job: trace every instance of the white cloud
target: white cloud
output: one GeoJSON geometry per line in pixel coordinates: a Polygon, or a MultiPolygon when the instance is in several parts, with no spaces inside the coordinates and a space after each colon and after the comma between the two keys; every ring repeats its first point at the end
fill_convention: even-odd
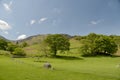
{"type": "Polygon", "coordinates": [[[32,25],[36,23],[36,20],[31,20],[30,23],[32,25]]]}
{"type": "Polygon", "coordinates": [[[27,23],[25,24],[27,25],[31,25],[36,24],[40,23],[39,24],[46,21],[48,18],[44,17],[42,18],[41,18],[38,20],[33,19],[29,21],[31,22],[27,23]]]}
{"type": "Polygon", "coordinates": [[[3,4],[4,7],[6,11],[11,11],[11,7],[13,3],[11,0],[8,4],[6,3],[3,4]]]}
{"type": "Polygon", "coordinates": [[[39,21],[39,23],[46,21],[48,18],[44,17],[43,19],[42,17],[39,21]]]}
{"type": "Polygon", "coordinates": [[[2,20],[0,20],[0,30],[4,30],[2,31],[7,30],[11,29],[11,26],[6,22],[2,20]]]}
{"type": "Polygon", "coordinates": [[[96,25],[102,22],[103,21],[105,20],[97,20],[95,21],[91,21],[90,24],[95,25],[96,25]]]}
{"type": "Polygon", "coordinates": [[[91,21],[90,23],[94,25],[98,24],[98,22],[96,21],[91,21]]]}
{"type": "Polygon", "coordinates": [[[17,39],[17,40],[21,40],[26,38],[28,37],[24,34],[20,35],[19,35],[17,39]]]}

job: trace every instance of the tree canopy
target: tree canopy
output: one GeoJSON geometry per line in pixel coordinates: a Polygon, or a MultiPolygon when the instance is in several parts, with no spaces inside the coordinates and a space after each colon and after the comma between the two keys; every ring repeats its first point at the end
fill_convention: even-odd
{"type": "Polygon", "coordinates": [[[89,56],[104,55],[112,55],[113,54],[117,51],[118,47],[117,49],[117,44],[115,42],[111,37],[103,35],[98,35],[94,33],[91,33],[91,35],[90,33],[84,41],[84,43],[82,47],[81,46],[81,50],[83,54],[83,56],[89,56]]]}
{"type": "Polygon", "coordinates": [[[7,44],[8,42],[6,40],[2,39],[0,39],[0,50],[6,50],[7,48],[7,44]]]}
{"type": "Polygon", "coordinates": [[[10,51],[11,55],[13,53],[18,46],[19,45],[14,44],[10,42],[9,42],[7,47],[7,51],[10,51]]]}
{"type": "Polygon", "coordinates": [[[56,56],[58,50],[64,51],[69,50],[70,44],[69,39],[63,35],[59,34],[55,34],[51,35],[48,35],[46,39],[45,40],[45,41],[48,45],[50,48],[50,50],[53,54],[53,56],[56,56]]]}

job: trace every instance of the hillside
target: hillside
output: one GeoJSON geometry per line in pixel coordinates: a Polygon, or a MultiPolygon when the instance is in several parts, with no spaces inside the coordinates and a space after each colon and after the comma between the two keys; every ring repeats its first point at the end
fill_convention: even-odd
{"type": "Polygon", "coordinates": [[[9,40],[4,37],[0,35],[0,39],[3,39],[9,41],[9,40]]]}
{"type": "Polygon", "coordinates": [[[45,39],[47,35],[33,35],[35,36],[31,36],[27,38],[22,40],[18,40],[14,42],[19,42],[20,44],[24,42],[28,43],[30,45],[38,44],[39,43],[45,39]]]}
{"type": "MultiPolygon", "coordinates": [[[[26,42],[30,45],[38,44],[42,42],[46,37],[47,36],[51,34],[41,34],[37,35],[31,36],[27,38],[22,40],[17,40],[13,42],[19,42],[20,44],[24,42],[26,42]]],[[[72,36],[67,34],[61,34],[63,35],[69,38],[69,39],[73,37],[72,36]]]]}
{"type": "MultiPolygon", "coordinates": [[[[41,52],[40,53],[41,48],[45,47],[40,43],[49,35],[51,34],[47,34],[45,35],[39,35],[31,36],[23,40],[22,40],[15,41],[19,43],[19,44],[23,44],[21,43],[26,42],[29,46],[24,48],[24,49],[26,52],[26,53],[30,55],[33,54],[37,53],[40,54],[41,52]]],[[[70,40],[70,46],[71,44],[69,53],[76,53],[80,54],[80,48],[82,44],[82,39],[84,39],[84,35],[83,37],[81,36],[71,36],[67,34],[62,34],[65,36],[69,38],[70,40]]],[[[120,55],[120,50],[118,50],[116,54],[119,55],[120,55]]],[[[117,42],[119,40],[118,38],[117,42]]],[[[117,37],[119,37],[118,35],[117,37]]]]}

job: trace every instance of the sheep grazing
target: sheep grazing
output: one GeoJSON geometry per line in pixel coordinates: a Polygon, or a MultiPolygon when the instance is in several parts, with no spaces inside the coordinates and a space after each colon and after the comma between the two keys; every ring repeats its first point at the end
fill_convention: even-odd
{"type": "Polygon", "coordinates": [[[44,68],[51,69],[51,67],[52,67],[50,63],[44,63],[44,68]]]}

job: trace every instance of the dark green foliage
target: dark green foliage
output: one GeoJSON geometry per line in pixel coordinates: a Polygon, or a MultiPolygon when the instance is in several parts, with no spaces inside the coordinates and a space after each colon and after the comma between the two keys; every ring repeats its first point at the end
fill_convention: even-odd
{"type": "Polygon", "coordinates": [[[101,36],[101,37],[95,40],[95,42],[96,50],[95,50],[97,54],[101,54],[102,53],[108,55],[110,55],[116,52],[117,50],[117,46],[114,41],[110,38],[106,36],[101,36]]]}
{"type": "Polygon", "coordinates": [[[0,50],[6,50],[7,46],[7,41],[3,39],[0,39],[0,50]]]}
{"type": "Polygon", "coordinates": [[[22,56],[26,56],[26,55],[23,49],[21,48],[15,48],[14,52],[12,53],[13,55],[22,56]]]}
{"type": "Polygon", "coordinates": [[[110,35],[110,37],[114,40],[118,47],[119,50],[120,47],[120,36],[114,35],[110,35]]]}
{"type": "Polygon", "coordinates": [[[90,56],[105,55],[110,55],[114,54],[117,50],[117,48],[118,50],[117,45],[113,39],[108,36],[102,35],[98,35],[94,33],[92,33],[88,35],[86,40],[84,42],[83,47],[82,45],[81,50],[83,54],[83,56],[90,56]]]}
{"type": "Polygon", "coordinates": [[[21,47],[27,47],[28,45],[28,43],[27,42],[23,42],[21,45],[21,47]]]}
{"type": "Polygon", "coordinates": [[[55,57],[56,55],[58,50],[64,51],[69,50],[70,44],[69,39],[64,36],[60,34],[55,34],[53,35],[49,35],[45,40],[45,41],[48,45],[50,48],[51,53],[52,52],[55,57]]]}
{"type": "Polygon", "coordinates": [[[25,52],[24,51],[21,47],[16,44],[9,42],[8,44],[7,51],[9,51],[12,55],[14,57],[22,57],[26,56],[25,52]]]}
{"type": "Polygon", "coordinates": [[[10,51],[11,55],[13,53],[18,46],[18,45],[12,43],[8,43],[7,51],[10,51]]]}

